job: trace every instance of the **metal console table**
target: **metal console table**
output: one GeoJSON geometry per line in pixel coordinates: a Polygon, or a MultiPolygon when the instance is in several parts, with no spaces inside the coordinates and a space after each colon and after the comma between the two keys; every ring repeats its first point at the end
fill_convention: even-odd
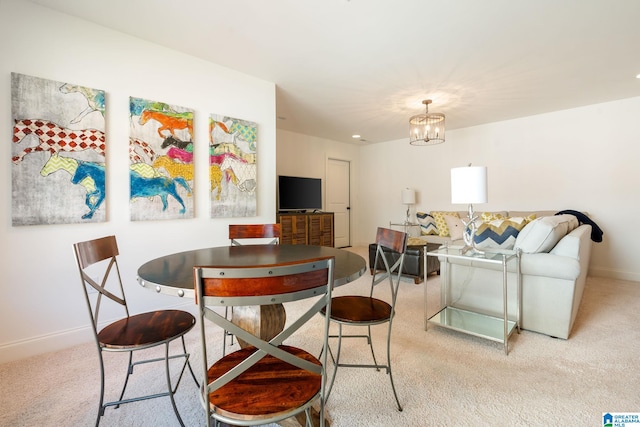
{"type": "Polygon", "coordinates": [[[522,279],[520,266],[521,250],[513,250],[487,251],[481,253],[471,250],[465,251],[462,247],[444,245],[433,251],[424,251],[424,260],[425,264],[428,256],[440,257],[441,267],[443,272],[441,286],[442,308],[429,318],[427,310],[427,280],[425,280],[425,331],[428,323],[498,342],[503,344],[505,354],[508,354],[508,339],[514,331],[520,332],[521,312],[522,279]],[[461,260],[471,268],[481,268],[494,264],[500,265],[502,270],[503,286],[502,317],[494,316],[452,306],[449,300],[449,289],[451,277],[451,263],[455,260],[461,260]],[[515,262],[515,271],[517,279],[516,319],[509,319],[508,312],[507,286],[508,282],[508,267],[515,262]]]}

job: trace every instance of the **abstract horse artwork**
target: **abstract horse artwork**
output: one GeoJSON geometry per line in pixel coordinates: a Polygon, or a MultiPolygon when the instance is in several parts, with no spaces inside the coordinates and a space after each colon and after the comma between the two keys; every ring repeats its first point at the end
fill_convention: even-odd
{"type": "MultiPolygon", "coordinates": [[[[150,120],[154,120],[161,124],[157,131],[160,137],[164,139],[165,136],[162,131],[169,131],[171,135],[175,136],[175,130],[188,130],[189,134],[193,135],[193,119],[191,118],[183,117],[184,115],[179,113],[175,114],[170,114],[152,110],[143,110],[139,122],[142,126],[150,120]]],[[[192,117],[192,113],[188,113],[190,117],[192,117]]]]}
{"type": "Polygon", "coordinates": [[[87,99],[88,106],[69,122],[72,124],[78,123],[87,115],[95,111],[101,112],[103,118],[105,113],[105,91],[94,89],[82,86],[65,83],[59,88],[60,92],[67,94],[75,93],[79,93],[87,99]]]}
{"type": "Polygon", "coordinates": [[[247,163],[232,157],[226,157],[220,166],[221,171],[231,170],[237,179],[237,188],[244,192],[253,193],[256,187],[256,165],[251,163],[247,163]]]}
{"type": "Polygon", "coordinates": [[[145,157],[152,161],[155,158],[156,154],[152,147],[146,142],[140,139],[129,137],[129,153],[130,161],[135,163],[138,162],[143,162],[143,156],[140,155],[139,151],[142,151],[145,157]]]}
{"type": "Polygon", "coordinates": [[[61,151],[72,152],[84,151],[89,149],[93,150],[102,156],[105,156],[105,133],[96,129],[88,129],[76,130],[64,128],[50,121],[34,119],[25,119],[23,120],[17,120],[13,129],[13,143],[19,143],[26,137],[32,134],[38,137],[39,142],[38,146],[25,148],[21,154],[12,157],[13,164],[18,164],[28,154],[40,151],[47,151],[53,154],[61,151]]]}
{"type": "Polygon", "coordinates": [[[188,151],[190,145],[193,146],[193,141],[184,141],[178,138],[173,135],[169,135],[169,136],[165,138],[161,145],[161,148],[165,149],[171,146],[174,146],[182,150],[188,151]]]}
{"type": "Polygon", "coordinates": [[[225,172],[223,172],[218,164],[210,164],[210,180],[211,186],[210,191],[213,193],[215,189],[217,192],[215,198],[217,201],[221,200],[222,188],[222,183],[224,178],[226,177],[228,181],[232,181],[237,186],[238,180],[231,169],[230,169],[225,172]]]}
{"type": "Polygon", "coordinates": [[[182,207],[179,214],[183,214],[187,211],[183,200],[177,191],[176,183],[185,188],[190,195],[191,189],[185,180],[181,177],[177,177],[173,179],[166,177],[160,177],[146,178],[141,176],[134,171],[130,171],[130,180],[131,190],[130,199],[141,198],[151,198],[158,196],[161,198],[164,212],[168,206],[168,196],[170,195],[178,201],[182,207]]]}
{"type": "Polygon", "coordinates": [[[95,184],[95,191],[90,193],[88,191],[85,198],[85,204],[89,207],[90,211],[82,216],[83,219],[88,219],[92,218],[95,212],[103,202],[106,196],[105,187],[105,169],[104,165],[91,162],[87,162],[78,160],[78,166],[70,181],[74,184],[78,184],[91,177],[95,184]]]}
{"type": "Polygon", "coordinates": [[[105,187],[104,186],[104,165],[100,165],[96,163],[88,163],[91,165],[95,165],[98,169],[86,174],[82,171],[78,175],[78,169],[81,163],[85,163],[78,160],[67,157],[61,157],[57,154],[53,154],[46,162],[40,171],[40,175],[47,176],[57,171],[62,170],[70,174],[72,183],[82,185],[87,192],[85,199],[85,203],[89,209],[89,212],[83,215],[81,219],[87,219],[92,218],[94,213],[100,206],[104,200],[105,187]],[[84,177],[80,177],[83,173],[84,177]],[[96,176],[98,180],[96,183],[96,176]]]}
{"type": "Polygon", "coordinates": [[[159,156],[153,163],[153,168],[158,169],[162,168],[167,171],[168,175],[171,177],[181,177],[191,182],[194,178],[194,167],[193,163],[187,163],[177,162],[167,156],[159,156]]]}

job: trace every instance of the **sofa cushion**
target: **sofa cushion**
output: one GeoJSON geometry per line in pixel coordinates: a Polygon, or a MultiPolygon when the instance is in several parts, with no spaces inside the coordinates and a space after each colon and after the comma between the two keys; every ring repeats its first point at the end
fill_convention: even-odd
{"type": "Polygon", "coordinates": [[[474,237],[474,242],[479,249],[487,249],[491,248],[502,249],[512,249],[521,230],[531,221],[535,218],[535,214],[527,217],[512,217],[499,219],[495,219],[490,221],[481,223],[478,228],[474,237]]]}
{"type": "Polygon", "coordinates": [[[437,226],[435,220],[432,215],[424,212],[416,212],[417,221],[420,225],[421,235],[437,235],[439,234],[437,226]]]}
{"type": "Polygon", "coordinates": [[[520,249],[525,253],[532,253],[549,252],[566,234],[570,232],[578,226],[578,222],[576,217],[572,215],[558,215],[554,216],[547,216],[535,219],[525,226],[518,235],[514,247],[520,249]]]}
{"type": "Polygon", "coordinates": [[[449,235],[453,241],[458,240],[463,238],[463,234],[465,229],[465,226],[461,218],[454,216],[449,215],[445,215],[444,218],[446,223],[449,230],[449,235]]]}
{"type": "Polygon", "coordinates": [[[452,211],[431,211],[431,214],[435,221],[437,228],[439,232],[438,235],[442,237],[446,237],[450,236],[448,227],[446,222],[444,218],[446,216],[453,216],[460,219],[458,212],[452,211]]]}
{"type": "Polygon", "coordinates": [[[499,211],[495,212],[483,212],[479,215],[479,219],[483,222],[489,222],[494,220],[498,220],[507,218],[509,216],[507,212],[505,211],[499,211]]]}

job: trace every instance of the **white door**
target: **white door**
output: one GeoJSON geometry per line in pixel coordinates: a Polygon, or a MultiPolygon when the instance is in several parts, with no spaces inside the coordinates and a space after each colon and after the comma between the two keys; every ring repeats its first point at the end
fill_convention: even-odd
{"type": "Polygon", "coordinates": [[[326,192],[326,212],[334,212],[334,229],[335,247],[346,247],[350,246],[350,161],[335,159],[328,159],[327,167],[326,192]]]}

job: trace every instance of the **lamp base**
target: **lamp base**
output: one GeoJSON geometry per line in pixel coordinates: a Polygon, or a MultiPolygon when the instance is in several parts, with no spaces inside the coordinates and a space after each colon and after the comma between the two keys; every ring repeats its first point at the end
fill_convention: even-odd
{"type": "Polygon", "coordinates": [[[465,225],[465,229],[463,233],[463,240],[465,244],[463,249],[463,253],[468,253],[466,252],[472,251],[476,253],[482,254],[485,252],[476,247],[475,240],[475,236],[477,229],[475,221],[479,218],[475,214],[473,209],[473,205],[469,203],[468,212],[468,221],[462,220],[463,224],[465,225]]]}

